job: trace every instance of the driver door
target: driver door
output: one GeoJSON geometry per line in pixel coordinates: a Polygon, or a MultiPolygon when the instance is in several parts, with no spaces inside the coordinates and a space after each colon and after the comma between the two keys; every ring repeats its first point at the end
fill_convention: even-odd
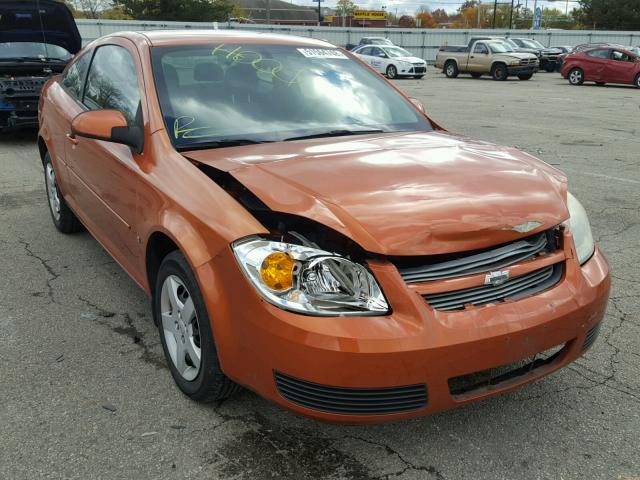
{"type": "Polygon", "coordinates": [[[387,60],[387,56],[381,48],[377,47],[371,47],[371,64],[377,71],[381,73],[385,73],[388,62],[387,60]]]}
{"type": "MultiPolygon", "coordinates": [[[[74,135],[69,131],[66,156],[75,187],[76,201],[80,206],[81,220],[102,244],[127,271],[135,273],[141,251],[135,228],[137,184],[140,174],[137,157],[128,146],[74,135]]],[[[86,110],[111,109],[121,111],[130,124],[135,122],[144,125],[141,101],[141,82],[138,74],[139,60],[134,48],[127,48],[126,41],[122,40],[122,44],[105,44],[97,47],[88,71],[82,103],[86,110]]]]}
{"type": "Polygon", "coordinates": [[[474,46],[472,51],[469,55],[467,70],[470,72],[478,72],[482,73],[486,71],[486,65],[489,54],[489,50],[487,44],[483,42],[477,42],[474,46]]]}

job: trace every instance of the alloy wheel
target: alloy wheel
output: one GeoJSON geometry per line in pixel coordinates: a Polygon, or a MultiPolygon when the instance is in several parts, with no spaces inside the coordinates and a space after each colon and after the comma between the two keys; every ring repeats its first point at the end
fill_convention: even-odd
{"type": "Polygon", "coordinates": [[[162,326],[167,349],[172,362],[179,374],[187,381],[192,381],[199,375],[202,357],[200,330],[193,300],[190,294],[181,279],[174,275],[170,275],[164,281],[162,286],[160,303],[161,309],[162,326]]]}
{"type": "Polygon", "coordinates": [[[387,74],[388,78],[392,79],[396,78],[397,74],[396,66],[390,65],[387,70],[387,74]]]}
{"type": "Polygon", "coordinates": [[[61,204],[58,190],[56,180],[55,172],[50,162],[46,164],[46,186],[49,204],[52,213],[56,221],[60,221],[61,208],[61,204]]]}
{"type": "Polygon", "coordinates": [[[578,69],[575,69],[570,72],[569,76],[569,80],[572,85],[577,85],[581,84],[583,79],[583,75],[582,71],[578,69]]]}

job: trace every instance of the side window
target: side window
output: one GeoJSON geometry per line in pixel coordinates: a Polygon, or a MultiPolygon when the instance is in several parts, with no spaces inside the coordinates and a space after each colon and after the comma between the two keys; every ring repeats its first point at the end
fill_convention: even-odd
{"type": "Polygon", "coordinates": [[[62,81],[62,85],[67,92],[76,99],[81,100],[85,80],[91,56],[91,52],[87,52],[71,64],[64,75],[62,81]]]}
{"type": "Polygon", "coordinates": [[[370,56],[371,54],[371,47],[364,47],[366,48],[362,48],[358,53],[362,55],[365,55],[370,56]]]}
{"type": "Polygon", "coordinates": [[[608,59],[610,55],[609,50],[607,49],[600,49],[596,50],[592,50],[585,53],[590,57],[597,58],[608,59]]]}
{"type": "Polygon", "coordinates": [[[614,50],[613,49],[611,58],[614,60],[619,61],[629,61],[629,57],[626,53],[614,50]]]}
{"type": "Polygon", "coordinates": [[[488,50],[485,44],[483,43],[477,43],[474,49],[474,53],[484,54],[488,53],[488,50]]]}
{"type": "Polygon", "coordinates": [[[129,52],[124,48],[113,45],[106,45],[97,49],[90,67],[84,98],[84,103],[90,110],[113,109],[120,111],[131,125],[135,122],[140,104],[140,95],[134,61],[129,52]]]}

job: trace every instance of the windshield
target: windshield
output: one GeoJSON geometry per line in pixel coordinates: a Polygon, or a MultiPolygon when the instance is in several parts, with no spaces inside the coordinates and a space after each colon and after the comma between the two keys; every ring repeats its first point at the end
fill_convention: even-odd
{"type": "Polygon", "coordinates": [[[522,42],[526,48],[539,49],[543,49],[545,48],[542,44],[535,40],[525,39],[523,39],[522,42]]]}
{"type": "Polygon", "coordinates": [[[512,52],[513,50],[511,47],[506,44],[502,42],[491,42],[490,44],[489,42],[489,47],[492,53],[503,53],[512,52]]]}
{"type": "Polygon", "coordinates": [[[393,44],[389,39],[383,38],[370,38],[369,40],[371,44],[378,45],[393,45],[393,44]]]}
{"type": "Polygon", "coordinates": [[[234,139],[249,142],[279,141],[304,136],[329,135],[333,132],[352,132],[377,130],[386,132],[405,131],[430,131],[431,124],[403,97],[376,74],[338,49],[328,48],[304,48],[292,45],[219,44],[160,47],[152,48],[153,71],[166,128],[176,149],[205,148],[207,144],[226,143],[234,139]]]}
{"type": "Polygon", "coordinates": [[[45,43],[27,42],[2,42],[0,45],[0,59],[13,58],[43,58],[41,59],[51,58],[63,60],[69,60],[74,56],[65,49],[59,46],[45,43]]]}
{"type": "Polygon", "coordinates": [[[399,57],[409,57],[413,56],[411,53],[404,49],[399,47],[388,47],[384,48],[384,50],[388,55],[388,56],[392,58],[399,57]]]}

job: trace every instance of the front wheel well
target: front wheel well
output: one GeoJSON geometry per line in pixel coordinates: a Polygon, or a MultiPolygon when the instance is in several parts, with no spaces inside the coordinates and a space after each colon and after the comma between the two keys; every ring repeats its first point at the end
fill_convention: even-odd
{"type": "Polygon", "coordinates": [[[161,232],[156,232],[152,234],[147,243],[145,257],[147,278],[149,290],[153,296],[156,280],[160,265],[165,257],[170,253],[179,249],[175,242],[168,236],[161,232]]]}
{"type": "Polygon", "coordinates": [[[40,157],[43,164],[44,164],[44,160],[46,153],[47,155],[48,150],[47,146],[42,136],[38,136],[38,140],[37,141],[40,157]]]}

